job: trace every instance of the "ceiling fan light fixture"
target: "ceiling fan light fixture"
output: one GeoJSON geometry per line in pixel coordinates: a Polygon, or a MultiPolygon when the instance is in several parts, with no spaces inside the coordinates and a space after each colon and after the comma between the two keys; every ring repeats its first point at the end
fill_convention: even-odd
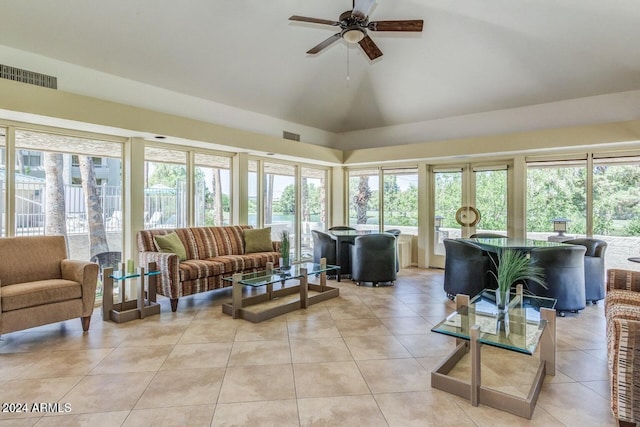
{"type": "Polygon", "coordinates": [[[354,29],[349,29],[344,32],[342,36],[348,43],[355,44],[359,43],[365,36],[364,31],[361,31],[363,30],[356,28],[352,28],[354,29]]]}

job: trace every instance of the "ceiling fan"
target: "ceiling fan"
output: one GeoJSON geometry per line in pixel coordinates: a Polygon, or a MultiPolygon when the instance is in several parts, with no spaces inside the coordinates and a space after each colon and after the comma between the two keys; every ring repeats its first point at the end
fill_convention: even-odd
{"type": "Polygon", "coordinates": [[[368,16],[376,0],[353,0],[353,9],[343,12],[336,21],[293,15],[288,20],[295,21],[313,23],[335,26],[340,27],[340,31],[318,44],[306,53],[315,55],[341,38],[348,42],[353,44],[358,43],[370,59],[373,60],[383,55],[383,53],[369,36],[366,31],[388,31],[411,32],[421,32],[423,27],[423,20],[369,21],[368,16]]]}

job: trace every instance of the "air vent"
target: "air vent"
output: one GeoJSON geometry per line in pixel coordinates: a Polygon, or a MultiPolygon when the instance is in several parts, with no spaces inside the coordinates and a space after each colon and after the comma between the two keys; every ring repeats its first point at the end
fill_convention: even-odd
{"type": "Polygon", "coordinates": [[[2,78],[20,82],[49,88],[57,89],[57,78],[43,74],[21,69],[14,67],[0,64],[0,78],[2,78]]]}
{"type": "Polygon", "coordinates": [[[298,134],[286,131],[283,131],[283,138],[286,139],[296,141],[300,141],[300,135],[298,134]]]}

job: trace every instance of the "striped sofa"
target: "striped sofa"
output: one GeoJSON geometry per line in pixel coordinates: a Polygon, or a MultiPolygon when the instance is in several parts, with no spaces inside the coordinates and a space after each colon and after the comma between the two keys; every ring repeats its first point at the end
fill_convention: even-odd
{"type": "Polygon", "coordinates": [[[607,350],[610,373],[611,395],[611,406],[614,417],[618,420],[620,426],[636,426],[640,421],[640,272],[613,269],[607,271],[607,294],[605,298],[605,312],[607,328],[607,350]]]}
{"type": "Polygon", "coordinates": [[[179,298],[228,286],[222,279],[238,272],[250,272],[266,267],[267,262],[279,263],[279,242],[273,242],[273,251],[245,254],[244,230],[252,227],[247,225],[239,226],[203,227],[143,230],[137,233],[137,243],[139,254],[139,265],[146,265],[150,262],[156,262],[161,274],[158,280],[158,293],[171,299],[172,311],[176,312],[179,298]],[[177,254],[158,252],[153,236],[168,234],[175,231],[186,249],[187,260],[180,262],[177,254]]]}

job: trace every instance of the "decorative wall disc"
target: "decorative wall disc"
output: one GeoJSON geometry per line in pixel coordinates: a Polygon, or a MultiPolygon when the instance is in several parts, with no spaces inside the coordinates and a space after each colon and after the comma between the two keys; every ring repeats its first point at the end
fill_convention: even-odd
{"type": "Polygon", "coordinates": [[[455,217],[456,221],[462,226],[471,227],[476,225],[480,222],[481,216],[480,212],[475,208],[471,206],[463,206],[456,211],[455,217]]]}

